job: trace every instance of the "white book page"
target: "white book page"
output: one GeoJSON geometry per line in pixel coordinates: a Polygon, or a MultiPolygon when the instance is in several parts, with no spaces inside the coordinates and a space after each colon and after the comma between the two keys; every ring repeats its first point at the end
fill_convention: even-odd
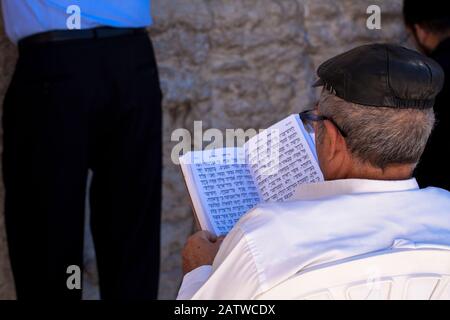
{"type": "Polygon", "coordinates": [[[200,191],[197,185],[197,181],[194,177],[194,174],[192,164],[194,163],[193,159],[202,159],[201,152],[195,151],[197,152],[190,152],[180,158],[180,165],[188,192],[191,200],[194,213],[200,226],[201,230],[206,230],[215,233],[214,228],[209,219],[207,215],[206,210],[202,202],[200,195],[200,191]]]}
{"type": "MultiPolygon", "coordinates": [[[[200,202],[209,221],[211,232],[217,235],[224,235],[228,233],[239,219],[243,215],[261,201],[257,188],[249,169],[242,157],[243,153],[241,148],[227,148],[223,149],[207,150],[186,156],[191,157],[195,159],[190,166],[200,202]]],[[[199,221],[203,220],[199,216],[199,221]]]]}
{"type": "Polygon", "coordinates": [[[302,184],[319,182],[323,181],[323,176],[318,164],[313,141],[312,142],[311,137],[306,131],[298,115],[292,115],[254,137],[244,146],[246,158],[255,181],[261,198],[264,202],[283,201],[289,200],[294,196],[297,186],[302,184]]]}

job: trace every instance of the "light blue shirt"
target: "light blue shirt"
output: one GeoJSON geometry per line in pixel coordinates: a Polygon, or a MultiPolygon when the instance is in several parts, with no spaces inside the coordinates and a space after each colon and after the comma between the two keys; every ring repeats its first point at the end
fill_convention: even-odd
{"type": "Polygon", "coordinates": [[[150,9],[150,0],[1,0],[6,32],[9,38],[14,42],[31,35],[52,30],[67,30],[67,21],[71,14],[67,12],[68,7],[73,5],[80,7],[81,29],[87,29],[100,26],[123,27],[145,27],[151,25],[152,21],[150,9]]]}

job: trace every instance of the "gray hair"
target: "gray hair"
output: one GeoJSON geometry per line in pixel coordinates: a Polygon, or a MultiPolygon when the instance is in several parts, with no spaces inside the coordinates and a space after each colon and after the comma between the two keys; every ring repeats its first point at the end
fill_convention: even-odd
{"type": "MultiPolygon", "coordinates": [[[[396,109],[384,107],[370,107],[347,102],[324,89],[319,102],[319,113],[332,119],[347,136],[345,139],[348,147],[353,156],[364,163],[369,163],[373,166],[383,169],[390,165],[399,164],[408,164],[417,165],[424,150],[435,123],[435,116],[432,108],[423,110],[413,109],[396,109]]],[[[321,136],[321,129],[318,135],[320,142],[321,136]]]]}

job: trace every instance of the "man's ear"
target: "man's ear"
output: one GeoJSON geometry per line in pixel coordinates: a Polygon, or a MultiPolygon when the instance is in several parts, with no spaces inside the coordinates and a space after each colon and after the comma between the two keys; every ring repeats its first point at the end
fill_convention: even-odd
{"type": "Polygon", "coordinates": [[[423,27],[418,24],[414,24],[414,32],[418,41],[420,45],[424,45],[427,43],[427,39],[429,35],[429,34],[423,27]]]}
{"type": "Polygon", "coordinates": [[[325,127],[326,132],[324,135],[323,142],[324,146],[327,150],[327,155],[328,159],[326,160],[330,161],[343,156],[347,151],[347,146],[345,140],[340,133],[336,126],[329,120],[325,120],[323,123],[325,127]]]}
{"type": "Polygon", "coordinates": [[[336,150],[336,143],[337,135],[338,133],[336,128],[330,121],[326,120],[322,122],[324,126],[323,130],[324,130],[322,137],[322,144],[326,151],[327,160],[328,162],[334,159],[336,150]]]}

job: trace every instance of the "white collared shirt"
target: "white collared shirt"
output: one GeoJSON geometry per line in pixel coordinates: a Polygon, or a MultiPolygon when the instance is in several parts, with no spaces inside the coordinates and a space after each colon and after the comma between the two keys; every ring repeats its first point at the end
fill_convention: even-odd
{"type": "Polygon", "coordinates": [[[300,271],[319,265],[389,248],[442,247],[450,247],[450,192],[435,188],[419,189],[415,179],[402,181],[346,180],[333,181],[301,186],[297,191],[294,201],[282,203],[266,203],[258,206],[243,217],[225,239],[216,257],[212,266],[203,266],[194,270],[185,276],[177,299],[256,299],[263,293],[300,271]]]}

